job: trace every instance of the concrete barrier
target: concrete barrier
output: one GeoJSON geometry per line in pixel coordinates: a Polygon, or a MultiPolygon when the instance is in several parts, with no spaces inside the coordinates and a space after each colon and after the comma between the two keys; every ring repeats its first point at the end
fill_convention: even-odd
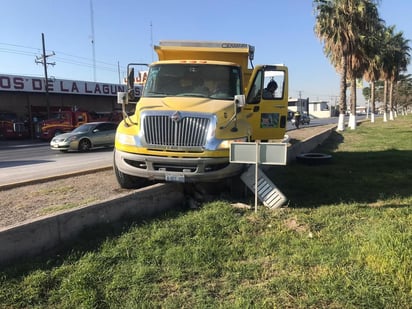
{"type": "Polygon", "coordinates": [[[290,147],[288,147],[287,156],[287,162],[290,162],[296,160],[296,156],[300,154],[309,152],[313,150],[318,146],[322,144],[330,135],[332,131],[336,129],[336,126],[330,126],[316,135],[308,138],[295,144],[294,144],[290,147]]]}
{"type": "Polygon", "coordinates": [[[43,217],[33,220],[27,221],[21,224],[5,228],[0,230],[0,265],[23,257],[25,258],[35,256],[47,252],[51,252],[66,242],[76,237],[79,233],[88,228],[101,224],[109,224],[122,219],[136,217],[140,218],[151,217],[170,209],[182,206],[184,199],[183,187],[180,183],[155,184],[149,188],[139,189],[113,200],[109,200],[86,206],[70,210],[57,214],[43,217]]]}

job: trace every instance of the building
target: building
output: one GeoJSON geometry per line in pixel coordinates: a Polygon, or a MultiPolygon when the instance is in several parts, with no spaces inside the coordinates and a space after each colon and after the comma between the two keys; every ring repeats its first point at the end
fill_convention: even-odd
{"type": "Polygon", "coordinates": [[[309,104],[309,114],[314,118],[328,118],[333,116],[334,114],[334,108],[329,106],[329,102],[327,101],[310,101],[309,104]]]}
{"type": "Polygon", "coordinates": [[[296,111],[298,111],[302,114],[310,115],[309,114],[309,98],[305,99],[297,98],[289,98],[288,103],[288,120],[290,120],[293,116],[296,111]]]}
{"type": "MultiPolygon", "coordinates": [[[[28,76],[24,76],[0,74],[0,112],[12,112],[18,115],[19,120],[27,124],[32,132],[36,123],[48,117],[51,112],[61,110],[71,110],[81,109],[93,112],[111,112],[117,110],[121,110],[121,105],[117,103],[117,92],[126,92],[128,87],[124,84],[115,84],[95,82],[58,79],[49,79],[46,86],[44,78],[28,76]]],[[[141,93],[136,93],[138,97],[141,93]]],[[[133,105],[129,107],[135,109],[133,105]]]]}

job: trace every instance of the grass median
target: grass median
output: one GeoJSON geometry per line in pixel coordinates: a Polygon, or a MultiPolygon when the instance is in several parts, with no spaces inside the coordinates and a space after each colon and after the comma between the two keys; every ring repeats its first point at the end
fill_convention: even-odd
{"type": "MultiPolygon", "coordinates": [[[[120,227],[101,227],[84,235],[69,252],[46,259],[37,259],[0,270],[0,307],[77,308],[288,308],[411,308],[412,295],[412,116],[408,115],[384,123],[380,118],[374,123],[364,122],[354,130],[335,132],[317,151],[333,155],[328,165],[305,165],[295,162],[285,167],[275,167],[267,174],[289,199],[288,207],[273,211],[260,206],[258,212],[232,207],[229,201],[222,200],[204,204],[200,209],[166,214],[150,221],[129,223],[120,227]]],[[[255,203],[251,197],[250,206],[255,203]]]]}

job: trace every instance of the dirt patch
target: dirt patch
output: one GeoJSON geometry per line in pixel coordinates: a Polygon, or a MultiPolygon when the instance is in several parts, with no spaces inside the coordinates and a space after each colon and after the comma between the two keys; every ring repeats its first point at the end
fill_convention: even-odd
{"type": "Polygon", "coordinates": [[[28,185],[1,191],[0,194],[0,229],[12,225],[24,222],[24,221],[79,206],[83,206],[107,199],[112,198],[128,191],[118,186],[113,170],[108,170],[85,175],[50,181],[44,183],[28,185]]]}

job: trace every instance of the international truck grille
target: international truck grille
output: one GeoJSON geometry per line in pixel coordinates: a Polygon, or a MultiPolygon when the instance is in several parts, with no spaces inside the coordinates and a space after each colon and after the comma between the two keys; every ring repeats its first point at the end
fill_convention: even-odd
{"type": "Polygon", "coordinates": [[[145,134],[146,143],[149,145],[170,147],[170,149],[180,149],[192,147],[201,147],[205,145],[207,136],[208,127],[210,122],[209,118],[186,116],[188,117],[183,117],[177,121],[171,117],[166,115],[157,115],[155,116],[148,116],[144,117],[143,125],[145,134]]]}

